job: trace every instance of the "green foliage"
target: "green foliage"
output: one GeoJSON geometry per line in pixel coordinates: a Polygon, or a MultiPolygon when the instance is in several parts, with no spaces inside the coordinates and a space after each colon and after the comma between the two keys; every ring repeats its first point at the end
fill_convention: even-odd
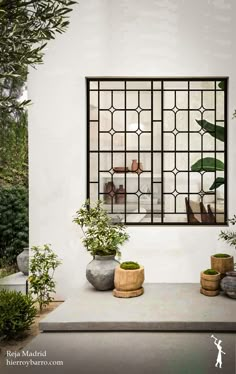
{"type": "Polygon", "coordinates": [[[32,299],[29,295],[24,295],[20,292],[13,291],[1,290],[0,293],[0,335],[2,335],[6,338],[13,338],[21,336],[26,330],[28,330],[33,322],[36,315],[37,311],[34,305],[34,301],[32,299]]]}
{"type": "Polygon", "coordinates": [[[6,113],[20,113],[29,102],[27,99],[23,101],[11,94],[11,91],[8,86],[12,86],[13,81],[20,80],[26,80],[28,66],[34,66],[43,62],[43,52],[49,40],[54,39],[56,34],[65,32],[69,24],[68,15],[76,1],[64,0],[1,0],[0,3],[0,95],[0,111],[6,113]]]}
{"type": "Polygon", "coordinates": [[[8,115],[0,114],[0,185],[6,186],[9,185],[24,185],[27,189],[28,183],[28,145],[27,122],[27,113],[22,112],[17,120],[12,117],[13,116],[8,115]]]}
{"type": "Polygon", "coordinates": [[[224,142],[225,138],[225,134],[224,127],[215,125],[205,120],[196,120],[196,121],[200,126],[203,129],[207,132],[213,137],[223,142],[224,142]]]}
{"type": "Polygon", "coordinates": [[[210,187],[209,190],[213,190],[219,188],[222,184],[223,186],[225,182],[225,178],[223,177],[217,177],[213,183],[210,187]]]}
{"type": "Polygon", "coordinates": [[[227,254],[226,254],[221,253],[217,254],[212,255],[217,258],[227,258],[231,257],[231,256],[227,254]]]}
{"type": "Polygon", "coordinates": [[[224,163],[221,161],[214,158],[208,157],[207,157],[199,160],[191,166],[191,170],[195,172],[206,171],[204,172],[209,172],[217,170],[219,171],[223,171],[224,169],[224,163]]]}
{"type": "Polygon", "coordinates": [[[124,269],[125,270],[136,270],[140,268],[140,265],[136,262],[131,261],[127,261],[125,262],[124,262],[120,264],[120,268],[124,269]]]}
{"type": "MultiPolygon", "coordinates": [[[[220,171],[224,171],[224,163],[221,161],[214,158],[203,158],[197,161],[191,168],[192,171],[200,172],[201,171],[213,171],[217,170],[220,171]]],[[[225,138],[225,132],[224,127],[215,125],[205,120],[196,120],[196,121],[200,126],[203,129],[207,132],[213,137],[220,141],[224,142],[225,138]]],[[[218,188],[225,183],[225,179],[222,177],[218,177],[213,183],[210,187],[209,190],[214,190],[218,188]]],[[[223,90],[225,89],[225,83],[226,82],[222,81],[217,85],[223,90]]]]}
{"type": "MultiPolygon", "coordinates": [[[[235,247],[236,249],[236,231],[228,230],[226,231],[221,231],[219,238],[225,241],[231,246],[235,247]]],[[[234,215],[233,218],[228,220],[229,223],[234,226],[236,223],[236,215],[234,215]]]]}
{"type": "Polygon", "coordinates": [[[236,118],[236,109],[233,114],[233,119],[236,118]]]}
{"type": "Polygon", "coordinates": [[[26,188],[22,187],[0,187],[0,267],[13,264],[16,262],[16,257],[21,251],[22,253],[23,248],[28,246],[28,193],[26,188]]]}
{"type": "Polygon", "coordinates": [[[42,311],[43,307],[49,304],[53,300],[52,293],[55,293],[55,282],[53,278],[55,270],[61,263],[56,254],[52,250],[49,245],[45,244],[43,247],[35,246],[32,247],[33,256],[30,260],[30,278],[29,276],[30,291],[32,295],[36,296],[36,299],[39,305],[40,311],[42,311]]]}
{"type": "Polygon", "coordinates": [[[115,225],[111,223],[111,219],[107,213],[102,207],[102,201],[97,201],[93,206],[87,200],[82,206],[80,210],[76,212],[76,216],[73,221],[79,225],[80,225],[84,235],[82,241],[87,250],[94,256],[96,255],[100,255],[104,256],[114,254],[120,254],[119,247],[121,245],[129,238],[128,234],[125,231],[125,226],[119,223],[115,225]]]}
{"type": "Polygon", "coordinates": [[[209,275],[215,275],[220,274],[220,273],[213,269],[208,269],[204,271],[204,274],[209,275]]]}
{"type": "Polygon", "coordinates": [[[224,91],[225,89],[225,82],[223,81],[221,81],[218,85],[219,88],[224,91]]]}

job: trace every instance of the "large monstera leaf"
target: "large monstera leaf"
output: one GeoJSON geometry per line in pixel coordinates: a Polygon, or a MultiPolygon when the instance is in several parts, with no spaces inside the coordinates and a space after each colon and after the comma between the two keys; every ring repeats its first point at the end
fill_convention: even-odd
{"type": "MultiPolygon", "coordinates": [[[[220,171],[224,171],[224,163],[220,160],[214,158],[206,157],[208,158],[204,158],[200,159],[192,165],[191,170],[191,171],[195,172],[199,172],[203,171],[208,172],[220,171]]],[[[225,183],[225,179],[222,177],[217,177],[213,183],[210,187],[209,190],[214,190],[218,188],[225,183]]]]}
{"type": "Polygon", "coordinates": [[[191,171],[196,172],[202,172],[200,171],[211,172],[216,170],[219,171],[224,171],[224,163],[220,160],[214,158],[208,157],[200,159],[191,166],[191,171]]]}
{"type": "MultiPolygon", "coordinates": [[[[191,166],[191,171],[195,172],[199,172],[203,171],[208,172],[220,171],[224,171],[224,163],[221,161],[217,159],[209,157],[204,158],[200,159],[191,166]]],[[[199,126],[213,137],[222,142],[224,142],[225,138],[225,134],[224,127],[219,126],[211,123],[206,120],[196,120],[199,126]]],[[[224,177],[217,177],[209,189],[210,190],[214,190],[218,188],[225,183],[225,181],[224,177]]],[[[225,81],[221,81],[218,85],[219,88],[224,91],[225,89],[225,81]]]]}
{"type": "Polygon", "coordinates": [[[201,127],[203,129],[207,132],[213,137],[223,142],[224,142],[225,138],[225,134],[224,127],[218,126],[211,123],[205,120],[196,120],[196,121],[201,127]]]}

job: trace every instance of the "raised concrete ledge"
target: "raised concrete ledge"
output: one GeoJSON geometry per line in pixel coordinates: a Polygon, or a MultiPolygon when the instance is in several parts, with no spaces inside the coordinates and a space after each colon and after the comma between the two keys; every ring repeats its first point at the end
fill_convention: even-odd
{"type": "Polygon", "coordinates": [[[236,331],[236,300],[231,299],[223,294],[215,297],[206,297],[199,293],[199,284],[144,284],[145,291],[144,295],[136,298],[128,299],[121,299],[113,297],[111,292],[99,292],[90,287],[79,290],[76,298],[69,299],[46,317],[40,324],[40,329],[45,332],[56,331],[213,331],[236,331]]]}
{"type": "Polygon", "coordinates": [[[18,272],[2,278],[0,278],[0,289],[2,289],[20,291],[24,294],[26,294],[26,283],[28,276],[25,276],[22,272],[18,272]]]}

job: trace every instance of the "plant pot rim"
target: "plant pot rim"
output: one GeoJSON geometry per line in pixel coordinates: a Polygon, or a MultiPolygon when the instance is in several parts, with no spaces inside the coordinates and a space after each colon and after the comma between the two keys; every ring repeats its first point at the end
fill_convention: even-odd
{"type": "Polygon", "coordinates": [[[231,276],[236,277],[236,271],[230,271],[226,272],[227,277],[228,276],[231,276]]]}
{"type": "Polygon", "coordinates": [[[217,273],[218,274],[206,274],[204,269],[202,272],[201,270],[201,274],[205,276],[211,276],[215,277],[221,274],[220,272],[215,270],[217,273]]]}
{"type": "Polygon", "coordinates": [[[110,255],[96,255],[93,257],[97,260],[106,260],[113,259],[116,255],[117,254],[114,254],[110,255]]]}
{"type": "Polygon", "coordinates": [[[220,281],[221,277],[221,273],[219,271],[218,273],[213,275],[203,273],[205,272],[203,270],[201,273],[201,279],[203,280],[210,281],[214,282],[212,281],[220,281]]]}
{"type": "Polygon", "coordinates": [[[145,266],[140,265],[140,268],[136,269],[124,269],[120,267],[120,263],[118,266],[118,268],[121,270],[127,272],[128,271],[132,272],[139,271],[145,268],[143,267],[145,266]]]}
{"type": "Polygon", "coordinates": [[[231,255],[226,256],[228,257],[219,257],[215,256],[218,254],[215,254],[210,256],[218,259],[229,259],[234,257],[231,255]]]}

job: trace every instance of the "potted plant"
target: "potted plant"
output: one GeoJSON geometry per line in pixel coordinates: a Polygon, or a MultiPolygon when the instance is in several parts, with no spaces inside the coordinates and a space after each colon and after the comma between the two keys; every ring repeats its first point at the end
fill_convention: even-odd
{"type": "Polygon", "coordinates": [[[211,256],[211,268],[221,273],[221,278],[223,278],[226,274],[226,272],[231,271],[234,269],[234,261],[233,256],[223,253],[219,253],[211,256]]]}
{"type": "Polygon", "coordinates": [[[98,290],[109,290],[114,288],[114,270],[119,262],[115,258],[116,255],[120,255],[120,246],[128,240],[129,236],[125,231],[126,229],[124,225],[120,223],[116,224],[112,223],[111,219],[103,208],[101,201],[98,201],[92,205],[88,200],[82,205],[80,210],[76,212],[76,216],[73,221],[81,227],[83,233],[83,237],[82,241],[86,249],[90,252],[94,259],[87,265],[86,272],[87,280],[98,290]]]}
{"type": "MultiPolygon", "coordinates": [[[[236,298],[236,271],[234,271],[233,257],[231,256],[232,257],[230,265],[231,265],[230,268],[226,269],[225,273],[226,273],[224,278],[221,282],[221,287],[225,292],[227,295],[233,298],[236,298]]],[[[236,232],[232,230],[229,230],[225,231],[221,231],[220,235],[220,239],[225,240],[229,245],[235,247],[236,249],[236,232]]],[[[236,223],[236,215],[234,215],[233,218],[228,220],[229,223],[234,226],[236,223]]]]}
{"type": "Polygon", "coordinates": [[[206,270],[201,272],[201,287],[200,292],[205,295],[208,296],[215,296],[219,294],[220,290],[220,284],[221,276],[220,272],[217,271],[213,269],[208,269],[206,270]]]}
{"type": "Polygon", "coordinates": [[[144,267],[140,265],[136,262],[131,261],[123,262],[123,263],[116,267],[115,272],[115,279],[114,277],[115,288],[113,291],[113,295],[117,297],[126,298],[139,296],[143,294],[144,290],[142,286],[144,279],[144,267]]]}

